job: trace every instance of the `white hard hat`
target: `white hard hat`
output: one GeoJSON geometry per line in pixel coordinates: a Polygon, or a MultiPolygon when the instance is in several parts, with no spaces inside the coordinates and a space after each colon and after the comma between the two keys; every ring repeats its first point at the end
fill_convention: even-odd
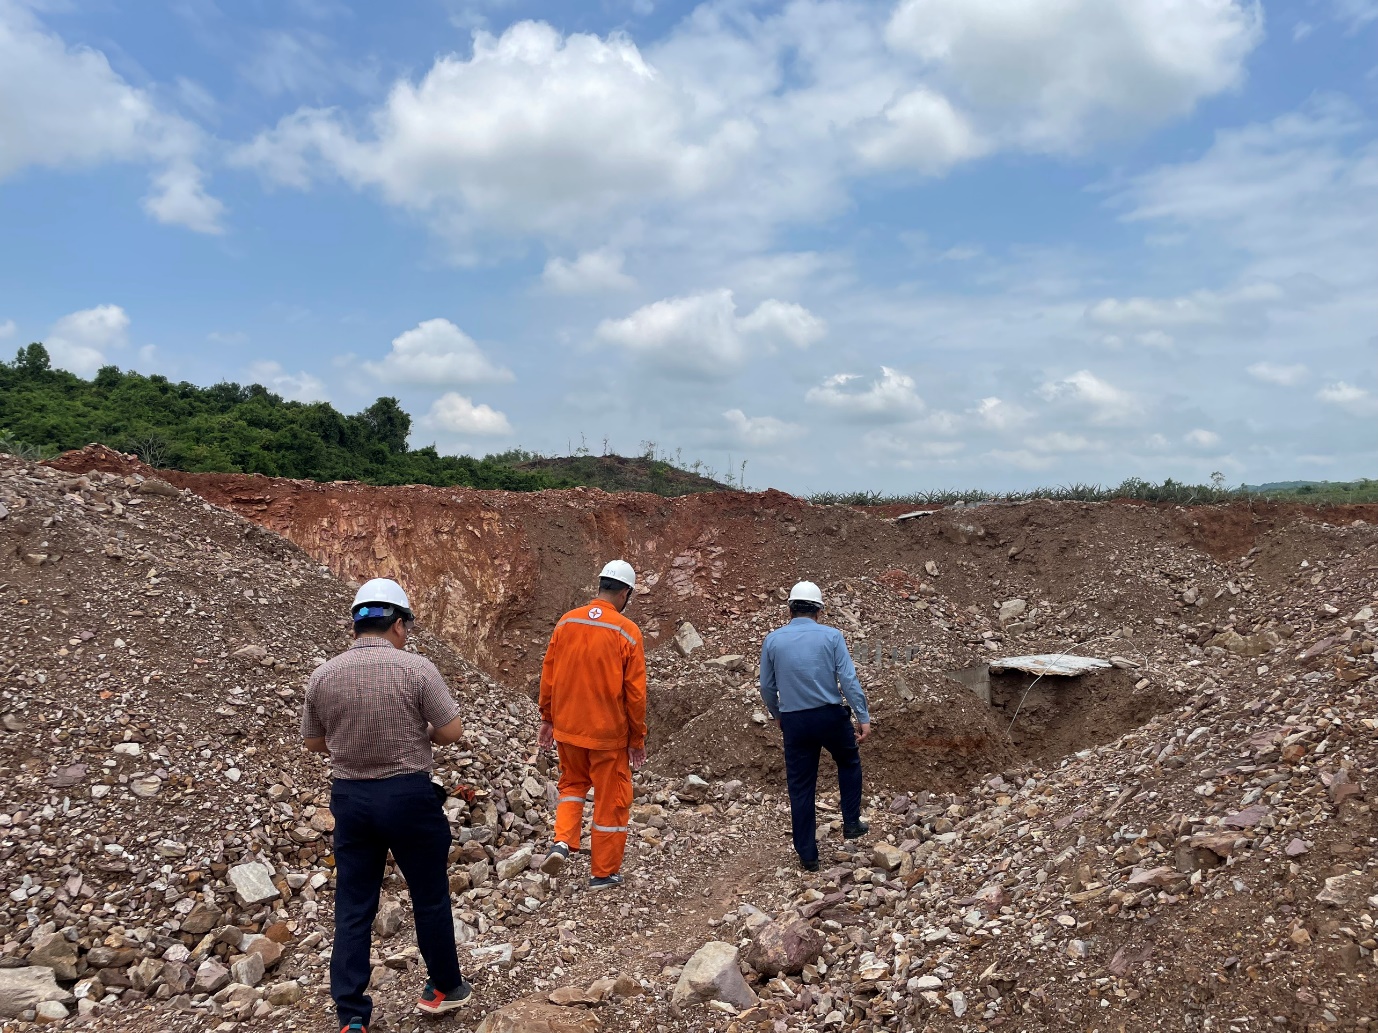
{"type": "Polygon", "coordinates": [[[822,606],[823,600],[820,588],[814,583],[810,581],[800,581],[793,586],[789,595],[789,602],[798,601],[807,602],[822,606]]]}
{"type": "MultiPolygon", "coordinates": [[[[372,604],[387,607],[394,607],[403,611],[407,617],[412,617],[412,612],[407,594],[396,581],[384,578],[376,578],[367,582],[357,591],[351,610],[353,614],[362,606],[372,604]]],[[[391,613],[383,613],[369,616],[391,616],[391,613]]]]}
{"type": "Polygon", "coordinates": [[[600,573],[600,577],[613,579],[631,588],[635,588],[636,582],[636,573],[630,564],[623,560],[617,559],[609,562],[603,567],[600,573]]]}

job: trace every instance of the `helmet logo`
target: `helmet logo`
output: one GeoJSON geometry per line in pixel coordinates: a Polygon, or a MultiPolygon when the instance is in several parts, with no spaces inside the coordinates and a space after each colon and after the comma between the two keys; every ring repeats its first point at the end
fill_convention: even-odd
{"type": "Polygon", "coordinates": [[[603,612],[602,607],[595,606],[590,608],[589,613],[590,618],[597,619],[601,617],[603,612]]]}

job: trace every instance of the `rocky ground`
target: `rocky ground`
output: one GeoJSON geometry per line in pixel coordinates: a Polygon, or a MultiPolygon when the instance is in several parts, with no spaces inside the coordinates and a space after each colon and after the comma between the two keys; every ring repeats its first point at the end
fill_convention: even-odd
{"type": "MultiPolygon", "coordinates": [[[[0,645],[0,702],[0,1030],[55,1023],[131,1031],[334,1029],[326,991],[332,874],[326,768],[299,748],[295,722],[305,675],[346,641],[349,580],[373,572],[427,579],[419,647],[441,667],[464,706],[469,737],[438,757],[456,833],[452,882],[462,958],[479,992],[476,1010],[437,1028],[500,1030],[1133,1030],[1378,1029],[1378,822],[1377,513],[1028,504],[952,510],[897,524],[880,515],[811,507],[775,493],[656,501],[584,491],[519,496],[422,490],[426,508],[389,493],[382,524],[360,518],[363,488],[166,475],[181,488],[116,456],[53,470],[0,457],[0,596],[12,617],[0,645]],[[536,715],[527,693],[550,621],[582,594],[600,549],[634,554],[649,583],[632,608],[650,642],[652,766],[640,775],[625,890],[591,896],[579,858],[556,880],[538,873],[557,773],[532,750],[536,715]],[[761,636],[781,620],[781,590],[798,574],[820,580],[873,699],[876,733],[866,748],[870,837],[844,845],[833,794],[824,804],[825,870],[810,876],[792,866],[777,733],[761,712],[753,675],[761,636]],[[1073,679],[992,676],[989,705],[945,673],[1038,651],[1114,658],[1111,669],[1073,679]],[[399,545],[425,517],[460,565],[486,541],[484,577],[399,545]],[[505,597],[502,620],[471,621],[466,592],[505,597]]],[[[400,881],[390,879],[376,939],[377,1029],[430,1027],[409,1012],[422,981],[400,881]]]]}

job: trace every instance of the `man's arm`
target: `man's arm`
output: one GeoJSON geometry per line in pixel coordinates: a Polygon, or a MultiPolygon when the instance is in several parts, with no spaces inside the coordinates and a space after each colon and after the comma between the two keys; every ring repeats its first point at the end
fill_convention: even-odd
{"type": "Polygon", "coordinates": [[[540,685],[539,704],[541,722],[538,734],[538,745],[540,749],[549,750],[554,744],[553,707],[553,696],[555,688],[555,664],[554,659],[557,630],[552,633],[543,661],[540,685]]]}
{"type": "Polygon", "coordinates": [[[429,725],[429,736],[432,743],[441,746],[449,745],[458,741],[463,737],[464,728],[461,717],[457,717],[448,723],[438,728],[429,725]]]}
{"type": "Polygon", "coordinates": [[[422,717],[427,723],[427,735],[434,745],[445,746],[457,741],[463,736],[463,726],[460,714],[460,708],[443,678],[433,664],[426,662],[420,672],[420,708],[422,717]]]}
{"type": "Polygon", "coordinates": [[[645,762],[647,684],[644,650],[643,644],[639,640],[632,645],[629,655],[624,662],[623,699],[629,731],[628,747],[629,759],[633,768],[638,768],[645,762]]]}
{"type": "Polygon", "coordinates": [[[778,691],[771,652],[769,645],[769,635],[762,645],[759,669],[759,681],[761,698],[772,718],[778,721],[780,716],[778,691]]]}
{"type": "Polygon", "coordinates": [[[300,728],[305,749],[313,753],[328,754],[325,730],[321,724],[314,705],[315,689],[314,675],[308,685],[304,700],[300,728]]]}
{"type": "Polygon", "coordinates": [[[842,634],[838,631],[834,639],[835,674],[842,693],[851,707],[862,730],[858,741],[864,740],[870,733],[870,717],[865,693],[858,679],[855,667],[842,634]]]}

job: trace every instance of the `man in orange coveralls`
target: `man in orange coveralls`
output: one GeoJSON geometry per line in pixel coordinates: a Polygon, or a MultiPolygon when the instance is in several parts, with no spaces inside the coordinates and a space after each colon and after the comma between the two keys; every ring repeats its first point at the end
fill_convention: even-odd
{"type": "Polygon", "coordinates": [[[590,603],[567,612],[557,624],[545,656],[541,681],[539,746],[545,750],[557,743],[561,771],[553,846],[540,869],[550,875],[557,873],[571,852],[580,849],[584,807],[589,787],[594,788],[590,889],[619,888],[633,795],[631,771],[645,761],[646,672],[642,636],[636,624],[622,615],[635,588],[635,572],[629,563],[615,559],[602,568],[598,594],[590,603]]]}

